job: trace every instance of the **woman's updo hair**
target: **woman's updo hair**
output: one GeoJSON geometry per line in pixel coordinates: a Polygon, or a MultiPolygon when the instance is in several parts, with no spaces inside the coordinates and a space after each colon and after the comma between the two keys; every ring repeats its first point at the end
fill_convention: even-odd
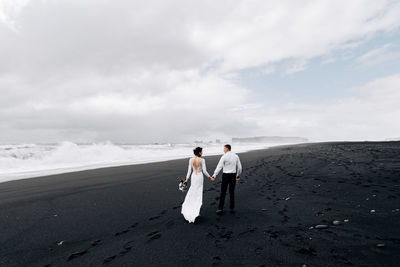
{"type": "Polygon", "coordinates": [[[202,156],[199,154],[202,152],[202,148],[200,147],[196,147],[193,151],[195,156],[200,156],[198,157],[202,156]]]}

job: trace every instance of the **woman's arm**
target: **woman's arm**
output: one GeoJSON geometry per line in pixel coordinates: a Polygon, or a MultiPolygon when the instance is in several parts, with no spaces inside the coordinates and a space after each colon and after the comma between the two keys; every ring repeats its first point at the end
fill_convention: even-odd
{"type": "Polygon", "coordinates": [[[202,171],[205,176],[206,174],[206,177],[210,178],[210,176],[208,172],[207,171],[206,166],[205,159],[202,159],[202,171]]]}
{"type": "Polygon", "coordinates": [[[189,161],[188,169],[185,182],[187,182],[189,179],[192,172],[192,157],[189,161]]]}

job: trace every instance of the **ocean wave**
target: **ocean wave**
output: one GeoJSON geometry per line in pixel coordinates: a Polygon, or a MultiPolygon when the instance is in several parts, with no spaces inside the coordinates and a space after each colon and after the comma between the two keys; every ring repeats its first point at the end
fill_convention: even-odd
{"type": "MultiPolygon", "coordinates": [[[[192,149],[196,144],[146,144],[142,145],[132,144],[115,144],[111,142],[106,142],[86,144],[79,144],[66,141],[55,144],[6,144],[0,145],[0,182],[18,179],[61,173],[103,167],[164,161],[172,159],[187,158],[192,156],[192,149]]],[[[234,146],[236,152],[241,152],[269,147],[271,144],[239,144],[234,146]]],[[[204,151],[204,155],[213,155],[222,154],[222,144],[217,144],[203,144],[204,151]]]]}

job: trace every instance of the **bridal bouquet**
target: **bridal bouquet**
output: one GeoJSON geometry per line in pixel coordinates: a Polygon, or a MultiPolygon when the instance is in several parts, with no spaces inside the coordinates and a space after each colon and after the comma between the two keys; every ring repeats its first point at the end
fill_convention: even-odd
{"type": "Polygon", "coordinates": [[[188,183],[184,182],[184,180],[180,180],[179,185],[179,190],[183,192],[187,190],[187,184],[188,183]]]}

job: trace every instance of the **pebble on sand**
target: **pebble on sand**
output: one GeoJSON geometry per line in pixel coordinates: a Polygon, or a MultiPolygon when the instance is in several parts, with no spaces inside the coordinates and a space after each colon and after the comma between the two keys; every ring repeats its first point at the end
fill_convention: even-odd
{"type": "Polygon", "coordinates": [[[381,248],[386,246],[384,245],[386,244],[381,243],[377,243],[379,244],[376,244],[376,246],[381,248]]]}
{"type": "Polygon", "coordinates": [[[316,225],[315,228],[318,229],[323,229],[328,228],[328,225],[316,225]]]}
{"type": "Polygon", "coordinates": [[[347,219],[345,219],[344,222],[346,222],[346,223],[350,221],[347,219]]]}
{"type": "Polygon", "coordinates": [[[342,223],[338,220],[335,220],[331,223],[334,225],[338,225],[342,223]]]}
{"type": "Polygon", "coordinates": [[[372,213],[374,213],[377,212],[373,209],[369,211],[372,213]]]}

